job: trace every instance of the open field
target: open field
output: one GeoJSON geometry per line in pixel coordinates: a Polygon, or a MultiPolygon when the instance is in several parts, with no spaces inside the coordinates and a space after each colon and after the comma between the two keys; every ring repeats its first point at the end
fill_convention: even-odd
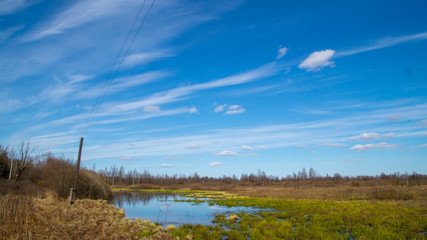
{"type": "MultiPolygon", "coordinates": [[[[210,205],[257,207],[263,209],[257,213],[240,213],[220,214],[215,217],[215,226],[185,225],[173,230],[171,234],[176,237],[185,238],[190,236],[195,239],[353,239],[427,239],[426,233],[427,227],[427,209],[425,205],[426,186],[406,187],[383,186],[367,187],[313,187],[287,188],[276,186],[248,187],[233,188],[230,192],[211,192],[199,190],[188,190],[187,196],[194,197],[194,203],[198,204],[202,200],[196,199],[207,197],[210,205]]],[[[134,191],[153,192],[157,191],[183,193],[184,189],[174,190],[142,190],[134,189],[134,191]]]]}
{"type": "Polygon", "coordinates": [[[126,186],[113,186],[117,189],[122,188],[131,189],[142,189],[154,191],[168,191],[172,192],[206,190],[209,191],[224,191],[242,196],[257,197],[287,199],[306,199],[329,200],[371,200],[392,201],[401,206],[414,206],[423,208],[427,208],[427,185],[404,186],[398,185],[384,181],[380,182],[370,182],[362,185],[351,181],[349,182],[342,182],[338,184],[294,184],[278,183],[261,186],[244,184],[229,184],[213,183],[202,184],[164,185],[157,185],[149,184],[126,186]]]}
{"type": "Polygon", "coordinates": [[[184,225],[178,228],[173,227],[163,228],[148,221],[127,219],[123,211],[101,200],[82,199],[70,206],[67,200],[60,200],[54,192],[34,190],[30,187],[14,193],[0,195],[0,227],[1,239],[179,239],[385,239],[427,239],[427,214],[426,199],[427,189],[426,185],[414,186],[396,186],[388,184],[380,184],[372,186],[360,186],[342,183],[338,186],[317,186],[313,185],[287,186],[283,184],[273,184],[262,186],[235,184],[227,184],[205,185],[203,191],[201,185],[183,185],[166,187],[151,185],[121,187],[125,191],[162,192],[185,194],[194,198],[195,205],[206,200],[210,205],[255,207],[262,210],[255,212],[232,212],[215,216],[214,226],[194,225],[184,225]],[[201,201],[200,198],[209,198],[201,201]]]}

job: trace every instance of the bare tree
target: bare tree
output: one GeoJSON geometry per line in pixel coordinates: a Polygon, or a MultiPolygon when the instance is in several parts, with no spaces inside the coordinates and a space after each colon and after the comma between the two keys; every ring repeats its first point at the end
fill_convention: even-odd
{"type": "Polygon", "coordinates": [[[14,172],[14,180],[17,181],[21,178],[23,173],[34,160],[36,158],[35,157],[31,155],[34,153],[36,149],[35,147],[31,147],[29,141],[25,142],[26,141],[22,141],[20,146],[18,149],[18,155],[16,161],[15,159],[16,164],[14,172]]]}

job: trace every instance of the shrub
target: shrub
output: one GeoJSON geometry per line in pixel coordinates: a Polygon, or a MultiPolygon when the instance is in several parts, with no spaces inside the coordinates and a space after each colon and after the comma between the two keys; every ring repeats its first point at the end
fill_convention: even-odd
{"type": "MultiPolygon", "coordinates": [[[[53,157],[52,155],[48,155],[46,160],[39,162],[35,168],[34,173],[37,182],[42,186],[51,189],[61,198],[65,198],[69,197],[70,190],[74,185],[76,168],[74,163],[66,159],[53,157]]],[[[101,177],[94,172],[83,169],[81,169],[79,176],[79,184],[77,188],[77,197],[81,198],[104,199],[110,199],[112,196],[111,188],[103,181],[101,177]]]]}

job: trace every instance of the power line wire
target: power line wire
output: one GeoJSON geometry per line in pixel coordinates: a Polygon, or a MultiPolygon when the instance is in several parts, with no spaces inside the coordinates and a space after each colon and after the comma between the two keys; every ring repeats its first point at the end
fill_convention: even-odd
{"type": "Polygon", "coordinates": [[[128,39],[137,19],[145,4],[146,0],[144,0],[144,1],[133,23],[131,28],[128,33],[124,42],[123,43],[118,55],[116,57],[115,61],[101,90],[99,95],[98,96],[94,106],[87,122],[86,123],[87,125],[85,130],[82,135],[86,134],[102,103],[106,95],[112,84],[112,83],[130,50],[135,40],[147,18],[156,0],[153,0],[148,10],[139,26],[139,27],[127,49],[114,73],[110,79],[107,78],[111,75],[122,51],[128,39]],[[103,96],[100,99],[98,104],[97,105],[98,100],[101,95],[103,96]],[[105,91],[102,90],[106,87],[104,86],[107,85],[107,87],[105,91]],[[103,94],[101,93],[104,92],[103,94]]]}

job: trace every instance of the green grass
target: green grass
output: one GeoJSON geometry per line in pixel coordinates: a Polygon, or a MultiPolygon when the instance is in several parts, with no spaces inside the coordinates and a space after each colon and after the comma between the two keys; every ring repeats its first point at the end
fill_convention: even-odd
{"type": "Polygon", "coordinates": [[[393,203],[362,201],[301,200],[286,200],[262,198],[249,198],[214,199],[209,200],[210,203],[230,207],[241,206],[259,208],[259,212],[249,213],[242,212],[236,213],[237,217],[230,217],[220,214],[215,217],[214,226],[198,226],[185,225],[171,232],[173,236],[183,238],[190,236],[194,239],[220,239],[224,237],[228,239],[346,239],[427,239],[425,235],[427,228],[427,214],[425,209],[400,207],[393,203]]]}
{"type": "Polygon", "coordinates": [[[181,201],[198,203],[207,202],[212,206],[217,205],[232,207],[250,207],[258,210],[243,212],[233,212],[216,215],[212,226],[196,225],[184,225],[178,228],[174,228],[167,232],[173,236],[182,239],[318,239],[427,239],[427,209],[423,208],[407,207],[400,206],[393,202],[362,200],[313,200],[281,199],[246,197],[242,197],[225,192],[219,192],[192,190],[155,190],[115,189],[112,191],[135,191],[151,193],[157,192],[182,194],[193,199],[181,201]],[[199,199],[204,198],[208,200],[199,199]]]}

